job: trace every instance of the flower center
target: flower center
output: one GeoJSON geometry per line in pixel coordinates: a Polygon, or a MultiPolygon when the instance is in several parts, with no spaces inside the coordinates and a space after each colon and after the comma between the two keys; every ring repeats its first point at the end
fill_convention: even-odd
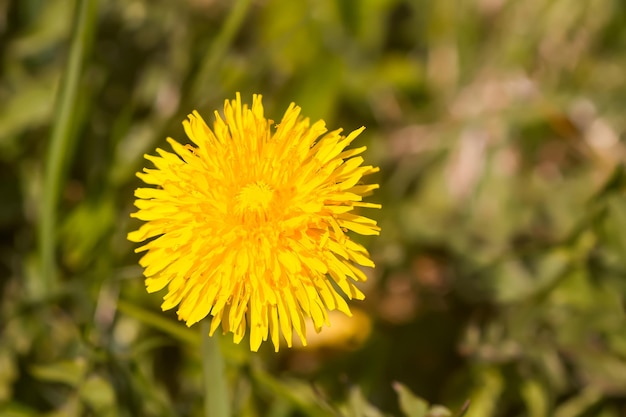
{"type": "Polygon", "coordinates": [[[246,220],[267,221],[268,213],[274,194],[274,190],[268,185],[261,181],[245,185],[235,197],[235,205],[234,210],[236,215],[241,217],[244,221],[246,220]]]}

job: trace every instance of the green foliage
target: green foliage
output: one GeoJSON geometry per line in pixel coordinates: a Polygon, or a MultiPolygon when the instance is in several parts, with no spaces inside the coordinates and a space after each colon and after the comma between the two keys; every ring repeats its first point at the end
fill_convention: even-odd
{"type": "Polygon", "coordinates": [[[60,173],[56,233],[43,240],[53,247],[57,274],[51,289],[41,284],[48,270],[39,262],[37,237],[44,200],[53,127],[58,124],[62,76],[67,73],[77,0],[0,0],[0,416],[200,416],[204,412],[199,330],[176,322],[175,314],[160,312],[160,295],[146,294],[134,249],[124,236],[137,225],[129,217],[143,154],[165,145],[166,136],[185,139],[179,122],[195,108],[210,119],[213,111],[238,90],[248,102],[252,93],[263,93],[268,115],[276,120],[293,100],[313,119],[324,118],[330,128],[367,126],[359,145],[368,145],[366,159],[382,167],[375,199],[384,205],[377,217],[384,233],[377,239],[362,239],[378,265],[363,288],[367,301],[351,305],[366,321],[347,320],[323,331],[327,339],[277,354],[265,347],[256,355],[222,337],[233,414],[240,416],[318,416],[615,417],[626,415],[626,216],[625,133],[626,3],[619,0],[368,0],[258,0],[131,0],[100,1],[80,73],[75,103],[62,152],[67,158],[60,173]]]}

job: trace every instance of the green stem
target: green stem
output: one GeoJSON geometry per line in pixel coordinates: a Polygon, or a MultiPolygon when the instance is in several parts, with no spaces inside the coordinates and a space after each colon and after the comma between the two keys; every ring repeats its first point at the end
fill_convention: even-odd
{"type": "Polygon", "coordinates": [[[56,265],[55,258],[57,215],[57,207],[66,167],[75,141],[76,129],[74,116],[78,99],[78,87],[85,56],[91,44],[97,16],[97,0],[78,0],[74,28],[66,70],[62,77],[57,100],[57,110],[54,121],[47,155],[42,194],[42,203],[40,215],[40,226],[38,230],[38,238],[41,273],[41,282],[32,289],[34,298],[39,298],[54,291],[56,287],[56,265]]]}
{"type": "Polygon", "coordinates": [[[211,44],[207,57],[193,81],[192,94],[192,102],[196,103],[201,102],[204,97],[206,91],[205,84],[216,77],[218,66],[219,65],[242,25],[253,0],[236,0],[218,34],[211,44]]]}
{"type": "Polygon", "coordinates": [[[230,407],[224,361],[219,344],[219,338],[216,334],[213,338],[209,336],[210,322],[207,318],[201,322],[202,342],[202,365],[204,381],[205,395],[205,417],[230,417],[230,407]]]}

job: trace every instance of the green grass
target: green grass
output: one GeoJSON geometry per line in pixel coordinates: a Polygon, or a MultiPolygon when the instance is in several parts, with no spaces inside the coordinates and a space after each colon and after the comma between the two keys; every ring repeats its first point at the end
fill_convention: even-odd
{"type": "Polygon", "coordinates": [[[160,312],[161,294],[147,294],[134,248],[125,235],[139,225],[129,217],[144,154],[166,146],[167,135],[184,142],[181,120],[195,108],[207,119],[239,90],[247,102],[253,93],[263,93],[267,116],[277,120],[291,101],[303,106],[303,114],[349,131],[366,125],[357,145],[367,145],[366,161],[380,166],[379,189],[370,200],[384,204],[375,216],[384,231],[379,238],[361,239],[378,265],[363,288],[367,300],[351,304],[372,325],[369,333],[354,320],[325,330],[347,335],[307,349],[282,349],[278,355],[266,345],[256,354],[224,337],[215,340],[223,354],[228,405],[236,416],[321,416],[436,415],[440,403],[458,415],[468,399],[467,417],[626,416],[626,325],[623,305],[626,294],[626,177],[624,173],[626,118],[626,6],[620,0],[526,0],[304,1],[114,0],[110,1],[6,0],[0,4],[0,416],[203,416],[206,410],[200,326],[188,329],[170,312],[160,312]]]}

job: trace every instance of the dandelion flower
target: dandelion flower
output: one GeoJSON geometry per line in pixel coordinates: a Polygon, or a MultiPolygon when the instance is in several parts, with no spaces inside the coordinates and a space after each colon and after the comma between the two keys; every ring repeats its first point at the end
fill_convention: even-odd
{"type": "Polygon", "coordinates": [[[291,103],[279,124],[265,118],[261,95],[254,95],[251,107],[242,103],[238,93],[235,100],[225,102],[223,117],[216,111],[213,129],[209,128],[198,112],[194,111],[183,123],[186,134],[195,145],[183,145],[168,137],[173,153],[157,149],[158,156],[145,155],[155,168],[138,173],[138,177],[155,188],[138,188],[135,193],[138,211],[131,216],[146,222],[127,236],[130,241],[146,243],[135,251],[146,252],[141,259],[147,291],[151,293],[167,288],[162,308],[167,310],[178,306],[177,316],[189,326],[211,315],[210,335],[221,325],[223,331],[232,333],[237,344],[250,327],[250,348],[254,351],[269,337],[278,352],[281,333],[290,347],[294,331],[306,345],[306,320],[311,320],[316,331],[329,324],[329,311],[336,310],[351,315],[346,299],[363,299],[364,295],[354,283],[367,280],[360,267],[374,267],[366,249],[348,236],[348,230],[363,235],[378,235],[380,230],[375,221],[354,212],[355,208],[380,208],[379,204],[363,202],[362,198],[378,188],[378,184],[364,184],[361,177],[379,171],[376,167],[362,165],[364,147],[345,149],[362,131],[362,127],[343,137],[341,129],[329,132],[321,120],[312,124],[300,115],[300,108],[291,103]]]}

